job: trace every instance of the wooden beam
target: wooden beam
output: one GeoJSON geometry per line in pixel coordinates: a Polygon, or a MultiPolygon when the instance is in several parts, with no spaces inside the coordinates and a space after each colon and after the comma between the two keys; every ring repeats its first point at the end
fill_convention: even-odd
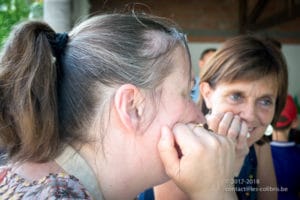
{"type": "Polygon", "coordinates": [[[272,27],[273,26],[281,24],[285,22],[287,22],[294,19],[298,17],[300,17],[300,5],[294,5],[292,8],[292,10],[286,9],[285,10],[263,20],[255,24],[249,24],[249,26],[247,28],[252,31],[260,30],[272,27]]]}
{"type": "Polygon", "coordinates": [[[239,32],[240,34],[244,34],[246,32],[247,20],[247,0],[239,0],[239,32]]]}
{"type": "Polygon", "coordinates": [[[248,24],[252,24],[255,23],[262,13],[262,12],[266,6],[269,2],[269,0],[258,0],[258,1],[254,7],[249,15],[247,22],[248,24]]]}

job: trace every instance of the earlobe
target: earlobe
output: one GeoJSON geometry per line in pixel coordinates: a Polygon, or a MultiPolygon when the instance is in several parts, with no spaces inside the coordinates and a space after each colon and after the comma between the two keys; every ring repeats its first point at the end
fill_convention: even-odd
{"type": "Polygon", "coordinates": [[[205,82],[201,82],[203,83],[200,83],[200,92],[203,98],[208,109],[211,109],[211,97],[212,89],[209,84],[210,83],[205,82]]]}
{"type": "Polygon", "coordinates": [[[114,99],[114,106],[118,117],[123,126],[124,127],[130,131],[134,131],[137,129],[141,116],[143,109],[142,105],[139,105],[141,94],[139,90],[136,86],[129,84],[125,84],[118,88],[115,94],[114,99]]]}
{"type": "Polygon", "coordinates": [[[200,71],[203,67],[203,62],[204,64],[203,60],[199,60],[198,63],[198,64],[200,71]]]}

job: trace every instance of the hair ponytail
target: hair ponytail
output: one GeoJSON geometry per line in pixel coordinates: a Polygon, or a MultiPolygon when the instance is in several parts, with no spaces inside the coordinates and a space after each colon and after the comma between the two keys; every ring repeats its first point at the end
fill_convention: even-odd
{"type": "Polygon", "coordinates": [[[55,33],[48,25],[42,22],[27,22],[17,26],[11,34],[2,52],[0,63],[1,67],[0,82],[0,142],[8,152],[8,156],[14,160],[26,160],[38,162],[42,162],[54,157],[59,146],[59,142],[57,104],[57,68],[56,64],[49,41],[49,37],[54,37],[55,33]]]}

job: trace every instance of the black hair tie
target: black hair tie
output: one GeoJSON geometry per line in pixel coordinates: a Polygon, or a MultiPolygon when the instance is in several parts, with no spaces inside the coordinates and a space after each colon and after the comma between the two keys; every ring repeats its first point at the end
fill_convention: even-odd
{"type": "Polygon", "coordinates": [[[69,38],[67,33],[57,33],[53,36],[55,37],[48,38],[50,44],[54,55],[58,60],[63,53],[65,49],[68,42],[68,38],[69,38]]]}

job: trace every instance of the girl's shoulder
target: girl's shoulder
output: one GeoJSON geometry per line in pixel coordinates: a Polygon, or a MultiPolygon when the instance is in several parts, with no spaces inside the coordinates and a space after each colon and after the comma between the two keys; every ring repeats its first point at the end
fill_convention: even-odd
{"type": "Polygon", "coordinates": [[[77,178],[71,175],[65,173],[51,174],[39,180],[34,181],[30,182],[26,180],[22,177],[17,174],[12,172],[10,168],[5,166],[0,168],[0,195],[5,199],[92,199],[87,191],[77,178]]]}

